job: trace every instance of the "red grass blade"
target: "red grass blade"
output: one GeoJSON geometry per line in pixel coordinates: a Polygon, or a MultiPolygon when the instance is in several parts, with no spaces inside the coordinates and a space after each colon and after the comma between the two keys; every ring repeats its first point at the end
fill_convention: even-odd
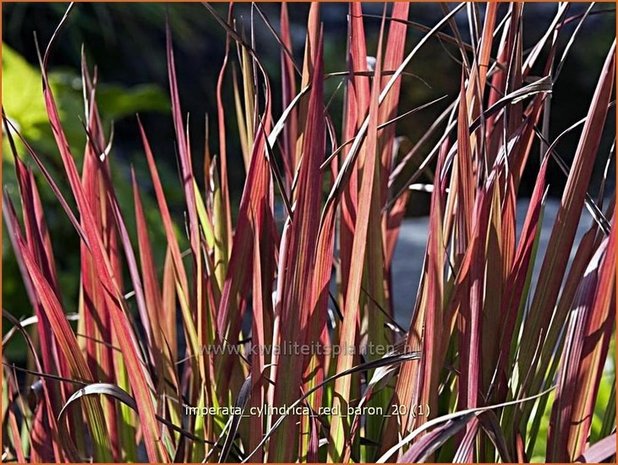
{"type": "Polygon", "coordinates": [[[615,278],[616,228],[614,224],[609,237],[605,239],[593,257],[574,297],[562,357],[555,402],[553,406],[548,443],[547,456],[549,460],[574,460],[584,452],[595,404],[596,396],[588,396],[589,392],[597,392],[607,354],[615,320],[615,278]]]}
{"type": "MultiPolygon", "coordinates": [[[[167,454],[161,442],[157,442],[160,436],[156,419],[154,415],[154,407],[149,391],[147,376],[126,316],[122,308],[122,295],[114,277],[110,260],[105,251],[101,236],[97,233],[96,222],[91,207],[87,201],[80,180],[75,163],[70,151],[68,142],[62,128],[58,111],[47,77],[47,71],[43,67],[43,90],[47,111],[52,129],[72,191],[78,206],[85,235],[90,243],[95,265],[99,271],[100,284],[106,293],[106,302],[110,310],[110,318],[124,354],[130,380],[138,403],[140,420],[145,431],[144,440],[150,460],[166,459],[167,454]]],[[[95,442],[102,457],[108,457],[108,441],[101,428],[104,424],[99,421],[92,424],[98,435],[95,442]]],[[[46,292],[42,286],[38,292],[46,292]]],[[[52,302],[47,305],[52,306],[56,303],[52,302]]],[[[82,373],[83,367],[77,367],[82,373]]],[[[48,62],[46,56],[44,62],[48,62]]]]}
{"type": "MultiPolygon", "coordinates": [[[[352,247],[349,282],[346,293],[344,318],[339,337],[339,345],[345,348],[356,347],[357,327],[359,315],[360,296],[368,232],[368,225],[372,204],[371,199],[379,185],[375,184],[377,168],[377,150],[378,102],[380,91],[380,84],[379,80],[374,80],[369,107],[367,138],[362,152],[363,156],[359,163],[362,163],[363,172],[358,199],[358,209],[352,247]]],[[[333,441],[329,443],[328,460],[340,461],[349,456],[350,450],[350,444],[345,444],[345,436],[346,422],[342,417],[336,416],[331,423],[330,435],[333,441]]],[[[338,378],[335,384],[334,395],[334,406],[342,411],[347,411],[350,399],[351,389],[351,381],[349,377],[338,378]]],[[[337,372],[342,372],[352,367],[354,363],[354,354],[348,350],[344,350],[337,360],[337,372]]],[[[382,68],[382,48],[384,21],[381,26],[376,60],[375,73],[380,76],[382,68]]]]}
{"type": "Polygon", "coordinates": [[[525,321],[523,332],[524,338],[521,342],[522,350],[519,359],[519,364],[523,371],[534,365],[534,351],[537,343],[545,338],[554,305],[557,298],[569,255],[567,251],[572,245],[579,217],[583,207],[585,196],[593,165],[590,160],[594,159],[597,152],[611,97],[614,78],[614,55],[615,44],[613,44],[607,56],[580,140],[562,199],[561,206],[550,239],[531,307],[530,314],[536,316],[525,321]]]}
{"type": "MultiPolygon", "coordinates": [[[[55,291],[51,286],[22,237],[16,217],[10,213],[13,209],[9,209],[9,220],[11,224],[11,231],[14,235],[14,239],[29,275],[34,289],[41,302],[59,347],[67,361],[72,377],[86,382],[94,380],[82,355],[74,334],[65,316],[55,291]]],[[[102,410],[97,400],[85,404],[85,411],[88,417],[97,460],[109,460],[111,447],[106,432],[100,427],[105,424],[102,410]]],[[[61,437],[66,445],[69,441],[66,424],[60,424],[61,437]]],[[[74,457],[75,450],[69,451],[73,453],[72,459],[80,460],[80,457],[74,457]]]]}
{"type": "MultiPolygon", "coordinates": [[[[299,169],[296,191],[295,207],[289,228],[287,247],[281,251],[287,255],[285,259],[288,264],[288,268],[283,276],[277,277],[284,282],[280,318],[281,324],[279,344],[284,345],[297,343],[306,344],[311,342],[306,339],[312,302],[311,287],[306,279],[313,277],[315,272],[315,248],[318,240],[320,221],[320,205],[322,186],[322,171],[320,167],[323,158],[325,143],[325,131],[323,95],[322,32],[316,36],[307,39],[312,45],[311,89],[307,106],[308,111],[303,135],[302,156],[299,169]]],[[[283,353],[278,356],[277,379],[274,395],[275,405],[290,405],[299,395],[298,387],[302,385],[302,374],[305,362],[298,354],[283,353]]],[[[278,462],[292,460],[296,453],[297,431],[295,426],[296,420],[293,415],[286,419],[286,427],[277,432],[270,444],[269,459],[278,462]]]]}
{"type": "MultiPolygon", "coordinates": [[[[298,135],[298,110],[294,107],[291,111],[289,119],[283,130],[283,147],[282,151],[283,155],[285,178],[287,187],[289,190],[292,184],[297,159],[296,154],[296,142],[298,135]]],[[[281,53],[282,108],[286,110],[296,96],[295,68],[291,57],[282,50],[281,53]]],[[[284,1],[281,5],[280,22],[281,38],[283,44],[289,51],[293,50],[287,4],[284,1]]]]}

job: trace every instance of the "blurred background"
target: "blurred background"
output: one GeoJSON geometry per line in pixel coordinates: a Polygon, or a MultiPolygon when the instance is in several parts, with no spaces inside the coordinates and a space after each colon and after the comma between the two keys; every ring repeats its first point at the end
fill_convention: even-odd
{"type": "MultiPolygon", "coordinates": [[[[114,125],[114,142],[111,161],[122,204],[130,214],[129,168],[134,165],[144,191],[149,191],[149,181],[134,114],[140,113],[150,137],[175,216],[182,219],[182,195],[178,178],[168,91],[165,45],[165,24],[168,19],[173,35],[182,108],[189,114],[193,155],[203,153],[206,115],[210,115],[210,149],[215,154],[217,145],[215,86],[225,50],[225,33],[202,4],[164,4],[78,3],[57,42],[50,61],[51,79],[74,155],[79,157],[84,146],[85,136],[80,118],[83,113],[80,67],[82,47],[91,70],[96,64],[99,79],[98,100],[107,133],[114,125]]],[[[3,35],[3,105],[7,114],[43,157],[52,172],[61,173],[61,166],[44,110],[35,41],[44,49],[68,4],[7,3],[2,7],[3,35]]],[[[604,57],[615,35],[615,9],[611,3],[595,5],[574,44],[552,96],[550,140],[585,115],[604,57]]],[[[445,100],[398,122],[397,132],[413,145],[459,91],[461,67],[456,46],[432,39],[410,65],[402,87],[400,113],[444,95],[445,100]]],[[[418,193],[410,204],[397,252],[394,272],[406,278],[394,289],[399,322],[408,326],[425,242],[429,194],[418,193]]],[[[258,55],[269,73],[274,96],[273,109],[276,118],[281,111],[280,89],[280,49],[269,28],[279,31],[279,4],[258,4],[270,27],[252,4],[236,4],[233,11],[236,22],[247,38],[253,37],[258,55]]],[[[57,256],[62,290],[67,302],[77,302],[78,238],[44,182],[40,182],[53,244],[57,256]]],[[[327,3],[320,8],[325,32],[325,72],[346,71],[347,3],[327,3]]],[[[9,242],[3,240],[3,306],[17,317],[32,313],[9,242]]],[[[232,205],[238,205],[245,174],[233,111],[228,112],[228,148],[232,205]]],[[[556,12],[557,4],[537,3],[525,5],[524,26],[525,49],[542,35],[556,12]]],[[[301,63],[308,4],[293,3],[289,8],[295,57],[301,63]]],[[[409,20],[432,27],[452,4],[416,3],[411,6],[409,20]]],[[[363,6],[369,54],[374,55],[383,3],[367,3],[363,6]]],[[[343,97],[337,90],[338,79],[328,79],[326,91],[334,121],[340,120],[343,97]]],[[[3,186],[12,196],[16,191],[11,155],[3,144],[3,186]]],[[[564,186],[565,176],[554,164],[549,171],[550,195],[558,199],[564,186]]],[[[152,198],[145,199],[154,244],[163,234],[152,198]]],[[[599,180],[615,135],[607,134],[600,149],[594,184],[599,180]]],[[[564,138],[556,149],[570,163],[578,138],[578,130],[564,138]]],[[[456,17],[464,41],[470,39],[466,14],[456,17]]],[[[563,49],[578,21],[565,25],[559,46],[563,49]]],[[[6,349],[9,357],[17,362],[24,353],[16,342],[6,349]]],[[[423,33],[412,27],[408,32],[408,48],[418,41],[423,33]]],[[[589,4],[572,4],[569,16],[585,12],[589,4]]],[[[233,108],[232,87],[224,89],[225,104],[233,108]]],[[[523,177],[521,196],[529,195],[532,184],[523,177]]],[[[214,4],[215,9],[225,18],[228,4],[214,4]]],[[[163,259],[164,250],[155,250],[158,261],[163,259]]],[[[131,231],[132,214],[124,215],[131,231]]],[[[615,118],[610,116],[608,127],[615,127],[615,118]]],[[[507,8],[504,4],[499,11],[503,18],[507,8]]],[[[484,14],[484,5],[478,5],[478,14],[484,14]]]]}

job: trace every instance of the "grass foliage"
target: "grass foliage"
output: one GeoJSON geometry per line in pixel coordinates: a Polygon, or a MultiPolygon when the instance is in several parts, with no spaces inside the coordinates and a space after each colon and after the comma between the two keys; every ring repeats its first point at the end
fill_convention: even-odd
{"type": "Polygon", "coordinates": [[[14,160],[19,195],[4,194],[5,237],[10,240],[32,308],[32,317],[19,321],[11,315],[11,301],[3,303],[4,345],[12,338],[26,338],[29,360],[26,369],[4,360],[3,418],[4,460],[31,461],[269,462],[504,461],[610,459],[615,453],[615,389],[601,391],[602,386],[614,386],[615,371],[604,371],[614,336],[616,235],[613,184],[590,187],[594,165],[609,163],[615,154],[599,151],[609,113],[614,111],[615,43],[609,46],[603,68],[588,71],[599,78],[584,119],[550,141],[551,93],[583,23],[594,10],[574,13],[568,3],[557,5],[545,34],[529,49],[523,45],[523,4],[445,6],[438,22],[423,27],[409,18],[409,3],[393,3],[382,18],[377,49],[368,50],[362,4],[349,4],[347,51],[340,73],[325,73],[319,3],[310,4],[302,57],[296,56],[286,3],[281,5],[279,24],[270,24],[258,6],[254,6],[254,27],[268,27],[280,55],[280,74],[272,78],[246,32],[235,23],[232,5],[226,18],[208,4],[203,6],[226,32],[226,58],[218,72],[217,109],[204,136],[204,151],[193,148],[178,89],[171,30],[167,29],[167,55],[171,112],[184,203],[181,213],[170,205],[157,166],[166,154],[148,142],[153,129],[136,122],[135,135],[141,142],[149,173],[131,172],[132,204],[119,203],[116,186],[127,181],[114,174],[114,141],[99,112],[96,76],[83,59],[83,130],[87,136],[80,165],[66,137],[47,69],[66,16],[41,58],[42,97],[56,147],[49,155],[37,153],[3,112],[3,130],[14,160]],[[402,328],[393,320],[393,255],[408,203],[429,198],[430,204],[428,239],[423,259],[423,271],[408,327],[402,328]],[[421,85],[408,78],[418,51],[435,39],[442,41],[461,65],[459,92],[410,110],[398,105],[405,86],[421,85]],[[59,291],[57,265],[39,189],[42,180],[52,191],[80,239],[79,297],[71,300],[59,291]],[[538,247],[547,189],[547,170],[563,170],[566,183],[546,250],[538,247]],[[435,104],[444,111],[408,151],[398,144],[397,122],[435,104]],[[230,199],[228,141],[239,138],[246,175],[239,205],[230,199]],[[166,241],[154,243],[142,202],[146,195],[155,198],[166,241]],[[524,219],[515,215],[521,178],[532,170],[534,187],[524,219]],[[562,135],[576,132],[580,142],[568,163],[557,150],[562,135]],[[333,118],[330,81],[344,97],[339,119],[333,118]],[[585,209],[592,219],[585,235],[577,241],[575,232],[585,209]],[[46,167],[52,163],[64,168],[63,176],[51,175],[46,167]],[[531,277],[535,263],[541,266],[538,280],[531,277]],[[409,41],[411,31],[421,32],[420,40],[409,41]],[[222,95],[232,89],[233,106],[222,95]]]}

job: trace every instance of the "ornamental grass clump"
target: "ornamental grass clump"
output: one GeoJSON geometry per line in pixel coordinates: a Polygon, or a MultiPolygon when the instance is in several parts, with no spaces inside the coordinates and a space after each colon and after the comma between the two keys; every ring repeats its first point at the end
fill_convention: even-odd
{"type": "Polygon", "coordinates": [[[226,32],[225,57],[216,79],[216,113],[210,119],[216,139],[206,131],[203,152],[193,147],[177,78],[171,27],[167,29],[167,59],[171,117],[183,199],[182,211],[172,205],[159,172],[162,157],[173,156],[150,143],[151,127],[136,118],[133,135],[142,144],[146,170],[114,175],[114,141],[99,112],[96,76],[82,59],[84,157],[69,143],[47,73],[71,6],[41,57],[42,94],[57,149],[40,154],[3,110],[3,129],[19,190],[3,194],[5,237],[11,244],[32,309],[32,317],[18,321],[8,300],[3,303],[4,345],[24,337],[30,359],[25,367],[4,358],[3,461],[295,462],[502,462],[608,460],[615,456],[615,373],[609,351],[614,342],[616,229],[614,186],[606,169],[599,188],[591,182],[594,165],[609,163],[614,155],[600,150],[604,133],[616,138],[607,116],[614,111],[615,42],[607,45],[605,64],[588,72],[599,78],[583,119],[551,139],[551,92],[593,6],[575,13],[567,2],[556,6],[547,30],[530,49],[523,45],[523,4],[444,5],[442,18],[426,27],[411,20],[408,2],[393,3],[379,19],[364,14],[361,2],[348,5],[347,54],[336,71],[324,69],[324,31],[318,2],[309,7],[302,55],[297,55],[286,4],[281,3],[279,25],[271,24],[257,4],[251,27],[267,27],[280,58],[280,74],[273,74],[240,24],[207,3],[204,8],[226,32]],[[409,204],[429,199],[429,224],[424,255],[404,258],[423,262],[421,279],[405,325],[396,323],[393,300],[393,265],[399,233],[409,204]],[[424,85],[412,75],[419,50],[438,39],[460,64],[456,92],[409,109],[399,105],[406,87],[424,85]],[[63,295],[40,186],[52,191],[79,239],[78,298],[63,295]],[[539,247],[548,187],[548,171],[561,171],[566,181],[546,248],[539,247]],[[430,108],[440,108],[439,116],[410,145],[402,144],[398,125],[430,108]],[[230,160],[240,160],[246,173],[239,203],[231,196],[230,160]],[[524,218],[516,216],[521,181],[532,171],[532,188],[524,218]],[[143,199],[156,201],[156,221],[162,225],[164,240],[154,241],[143,199]],[[559,153],[561,138],[576,133],[579,140],[572,158],[559,153]],[[366,40],[365,27],[368,21],[380,22],[377,44],[366,40]],[[121,202],[117,186],[130,180],[132,201],[121,202]],[[602,410],[596,409],[601,389],[612,391],[602,410]],[[231,138],[238,138],[242,157],[229,152],[231,138]],[[575,236],[580,221],[588,222],[584,236],[575,236]],[[64,169],[58,175],[49,170],[51,161],[64,169]]]}

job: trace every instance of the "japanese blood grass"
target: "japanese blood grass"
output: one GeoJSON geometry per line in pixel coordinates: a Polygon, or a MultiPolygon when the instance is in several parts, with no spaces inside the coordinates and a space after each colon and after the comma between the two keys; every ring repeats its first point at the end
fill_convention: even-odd
{"type": "Polygon", "coordinates": [[[566,164],[548,134],[552,88],[591,8],[578,15],[561,3],[546,32],[532,48],[523,50],[523,4],[487,4],[482,15],[478,3],[443,8],[443,18],[429,27],[410,20],[408,3],[397,3],[382,15],[377,51],[367,45],[363,5],[349,4],[347,71],[325,72],[323,27],[318,2],[309,8],[302,60],[297,60],[287,5],[282,3],[277,28],[256,4],[253,28],[264,27],[280,53],[281,77],[273,78],[235,20],[232,5],[226,18],[210,5],[203,4],[226,33],[225,56],[217,81],[217,148],[206,131],[204,156],[193,151],[177,82],[172,32],[168,26],[166,48],[173,124],[184,197],[184,219],[174,215],[157,168],[161,155],[149,142],[150,129],[137,120],[135,134],[143,149],[166,240],[153,244],[143,204],[142,173],[131,172],[133,206],[119,203],[111,168],[115,150],[100,121],[95,81],[83,59],[84,127],[87,137],[81,168],[66,138],[46,72],[71,6],[41,59],[43,94],[58,152],[42,155],[27,143],[3,111],[4,134],[14,158],[19,190],[15,197],[4,192],[5,225],[32,307],[33,317],[18,323],[5,301],[6,344],[17,334],[26,339],[32,363],[24,369],[4,360],[4,459],[20,461],[304,461],[529,461],[542,455],[547,461],[606,460],[615,455],[615,390],[604,413],[594,409],[602,386],[615,381],[603,372],[614,335],[616,235],[613,192],[606,192],[607,169],[599,197],[591,188],[592,172],[610,111],[615,77],[615,44],[610,46],[596,86],[584,120],[567,131],[581,131],[572,164],[566,164]],[[420,49],[438,39],[461,59],[457,94],[409,153],[399,150],[397,122],[415,113],[399,106],[403,90],[419,83],[408,78],[420,49]],[[423,261],[423,273],[408,329],[393,321],[392,262],[406,206],[422,194],[408,188],[426,175],[431,179],[423,188],[431,193],[428,239],[423,261]],[[80,299],[71,303],[58,287],[57,262],[38,189],[41,180],[51,188],[80,239],[80,299]],[[547,250],[538,249],[547,186],[547,171],[562,168],[567,179],[547,250]],[[228,143],[238,130],[246,174],[238,209],[230,199],[228,143]],[[529,166],[538,167],[529,206],[520,228],[514,210],[523,173],[529,166]],[[336,78],[344,97],[341,120],[335,120],[325,82],[336,78]],[[574,238],[585,206],[595,219],[581,241],[574,238]],[[28,404],[15,374],[22,369],[37,396],[28,404]],[[53,156],[61,162],[66,176],[55,178],[46,168],[53,156]],[[291,353],[264,347],[340,347],[291,353]],[[454,15],[469,22],[471,43],[465,42],[454,15]],[[20,159],[16,144],[22,144],[36,168],[20,159]],[[531,280],[534,263],[542,264],[538,283],[531,280]],[[389,353],[364,352],[371,346],[390,347],[389,353]],[[275,219],[278,203],[284,206],[282,227],[275,219]],[[165,249],[165,261],[157,263],[154,249],[165,249]],[[422,32],[419,42],[408,41],[410,30],[422,32]],[[532,153],[540,140],[541,158],[532,153]],[[550,420],[545,438],[541,423],[550,420]]]}

